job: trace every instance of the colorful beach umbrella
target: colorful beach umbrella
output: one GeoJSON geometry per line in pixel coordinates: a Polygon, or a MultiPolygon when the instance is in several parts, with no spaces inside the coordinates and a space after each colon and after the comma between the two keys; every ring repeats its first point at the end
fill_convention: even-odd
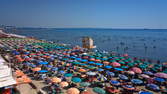
{"type": "Polygon", "coordinates": [[[165,79],[157,77],[153,79],[156,81],[159,82],[165,82],[165,79]]]}
{"type": "Polygon", "coordinates": [[[106,94],[106,91],[103,89],[99,87],[94,87],[93,90],[95,92],[98,94],[106,94]]]}
{"type": "Polygon", "coordinates": [[[64,88],[65,87],[67,87],[69,85],[68,82],[63,81],[62,83],[61,81],[59,85],[64,88]]]}
{"type": "Polygon", "coordinates": [[[119,81],[115,80],[110,80],[110,83],[113,85],[117,86],[121,84],[119,81]]]}
{"type": "Polygon", "coordinates": [[[96,75],[96,73],[94,72],[90,72],[92,71],[88,72],[85,74],[92,76],[96,75]]]}
{"type": "Polygon", "coordinates": [[[152,90],[159,91],[160,90],[159,86],[158,86],[154,84],[148,84],[145,86],[152,90]]]}
{"type": "Polygon", "coordinates": [[[140,68],[134,67],[130,70],[133,71],[136,73],[141,74],[142,72],[142,70],[140,68]]]}
{"type": "Polygon", "coordinates": [[[143,83],[143,81],[139,79],[132,79],[131,82],[135,84],[139,84],[138,85],[143,83]]]}
{"type": "Polygon", "coordinates": [[[122,65],[116,62],[114,62],[110,64],[114,67],[120,67],[122,65]]]}
{"type": "Polygon", "coordinates": [[[155,73],[154,76],[162,78],[166,78],[167,80],[167,74],[165,73],[158,72],[160,73],[155,73]]]}
{"type": "Polygon", "coordinates": [[[154,94],[152,92],[146,91],[141,91],[137,94],[154,94]]]}
{"type": "Polygon", "coordinates": [[[110,65],[106,66],[103,68],[110,69],[112,68],[112,66],[108,66],[110,65]]]}
{"type": "Polygon", "coordinates": [[[76,83],[80,83],[82,80],[78,77],[74,77],[73,79],[72,77],[72,82],[76,83]]]}
{"type": "Polygon", "coordinates": [[[67,94],[80,94],[80,91],[76,88],[71,88],[67,90],[67,94]]]}
{"type": "Polygon", "coordinates": [[[120,74],[119,73],[119,78],[123,80],[128,80],[128,77],[124,75],[120,74]]]}
{"type": "Polygon", "coordinates": [[[67,73],[63,75],[66,77],[72,77],[74,75],[70,73],[67,73]]]}
{"type": "Polygon", "coordinates": [[[89,82],[82,82],[81,81],[80,86],[85,87],[87,87],[91,85],[89,82]]]}

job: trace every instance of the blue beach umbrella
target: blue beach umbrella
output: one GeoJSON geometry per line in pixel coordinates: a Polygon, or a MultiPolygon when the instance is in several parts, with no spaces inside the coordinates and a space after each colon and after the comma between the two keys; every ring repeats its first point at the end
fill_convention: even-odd
{"type": "Polygon", "coordinates": [[[165,79],[157,77],[153,79],[156,81],[159,82],[165,82],[165,79]]]}
{"type": "Polygon", "coordinates": [[[61,70],[58,72],[61,74],[65,74],[65,71],[61,70]]]}
{"type": "Polygon", "coordinates": [[[154,94],[152,92],[146,91],[141,91],[137,94],[154,94]]]}
{"type": "Polygon", "coordinates": [[[128,80],[128,77],[124,75],[120,74],[119,77],[120,79],[124,80],[128,80]]]}
{"type": "Polygon", "coordinates": [[[105,70],[100,68],[96,70],[99,71],[100,71],[100,72],[105,70]]]}
{"type": "Polygon", "coordinates": [[[123,69],[121,68],[114,68],[114,70],[119,71],[123,71],[123,69]]]}
{"type": "Polygon", "coordinates": [[[81,61],[83,59],[79,58],[75,58],[75,60],[81,61]]]}
{"type": "Polygon", "coordinates": [[[73,79],[72,77],[72,82],[76,83],[80,83],[82,80],[78,77],[74,77],[73,79]]]}
{"type": "Polygon", "coordinates": [[[90,72],[92,71],[88,72],[85,74],[92,76],[96,75],[96,73],[94,72],[90,72]]]}
{"type": "Polygon", "coordinates": [[[94,64],[96,62],[91,61],[87,63],[91,64],[94,64]]]}
{"type": "Polygon", "coordinates": [[[142,73],[149,75],[153,75],[153,73],[149,71],[147,71],[142,73]]]}
{"type": "Polygon", "coordinates": [[[87,62],[89,60],[83,59],[82,58],[81,62],[87,62]]]}
{"type": "Polygon", "coordinates": [[[144,82],[142,80],[136,79],[132,79],[131,82],[135,84],[142,84],[144,82]]]}
{"type": "Polygon", "coordinates": [[[48,62],[42,61],[40,61],[39,64],[44,65],[48,64],[48,62]]]}
{"type": "Polygon", "coordinates": [[[52,65],[47,65],[46,67],[50,68],[54,67],[52,65]]]}
{"type": "Polygon", "coordinates": [[[106,66],[103,68],[110,69],[113,67],[111,66],[106,66]]]}
{"type": "Polygon", "coordinates": [[[160,90],[159,86],[158,86],[154,84],[148,84],[145,86],[152,90],[159,91],[160,90]]]}
{"type": "Polygon", "coordinates": [[[116,86],[120,85],[120,82],[115,80],[111,80],[110,82],[111,84],[116,86]]]}
{"type": "Polygon", "coordinates": [[[41,73],[45,73],[49,71],[46,70],[41,70],[37,72],[41,73]]]}
{"type": "Polygon", "coordinates": [[[55,71],[59,70],[58,69],[57,67],[54,67],[50,70],[55,71]]]}

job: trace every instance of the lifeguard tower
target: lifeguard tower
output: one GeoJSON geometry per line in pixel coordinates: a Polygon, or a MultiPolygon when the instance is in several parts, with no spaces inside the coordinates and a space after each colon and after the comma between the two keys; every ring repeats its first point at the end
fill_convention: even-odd
{"type": "Polygon", "coordinates": [[[83,48],[92,49],[97,47],[93,45],[93,39],[89,37],[83,37],[82,40],[82,46],[83,48]]]}

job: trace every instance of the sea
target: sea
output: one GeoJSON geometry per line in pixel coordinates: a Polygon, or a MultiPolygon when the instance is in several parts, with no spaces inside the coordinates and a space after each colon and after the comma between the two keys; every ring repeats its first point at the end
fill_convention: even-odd
{"type": "Polygon", "coordinates": [[[157,60],[161,60],[159,61],[163,62],[167,61],[167,29],[112,29],[94,28],[18,28],[15,30],[7,30],[7,32],[32,37],[34,37],[38,39],[43,39],[49,41],[54,41],[54,42],[67,44],[76,45],[82,46],[82,37],[87,36],[92,37],[97,48],[96,49],[100,51],[117,52],[115,53],[122,54],[126,53],[130,55],[128,56],[143,58],[151,59],[156,61],[157,60]]]}

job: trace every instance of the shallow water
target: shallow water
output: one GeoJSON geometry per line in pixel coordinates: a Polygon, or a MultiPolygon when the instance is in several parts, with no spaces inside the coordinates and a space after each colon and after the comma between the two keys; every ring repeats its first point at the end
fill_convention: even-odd
{"type": "Polygon", "coordinates": [[[39,39],[45,39],[50,41],[54,41],[59,43],[63,43],[75,45],[81,45],[81,38],[84,36],[89,36],[93,38],[95,42],[95,44],[99,50],[114,51],[121,54],[123,53],[127,53],[131,56],[135,56],[143,58],[147,58],[156,60],[167,61],[167,30],[151,29],[144,30],[142,29],[78,29],[50,29],[30,28],[20,28],[16,31],[7,31],[13,33],[28,36],[33,36],[39,39]]]}

